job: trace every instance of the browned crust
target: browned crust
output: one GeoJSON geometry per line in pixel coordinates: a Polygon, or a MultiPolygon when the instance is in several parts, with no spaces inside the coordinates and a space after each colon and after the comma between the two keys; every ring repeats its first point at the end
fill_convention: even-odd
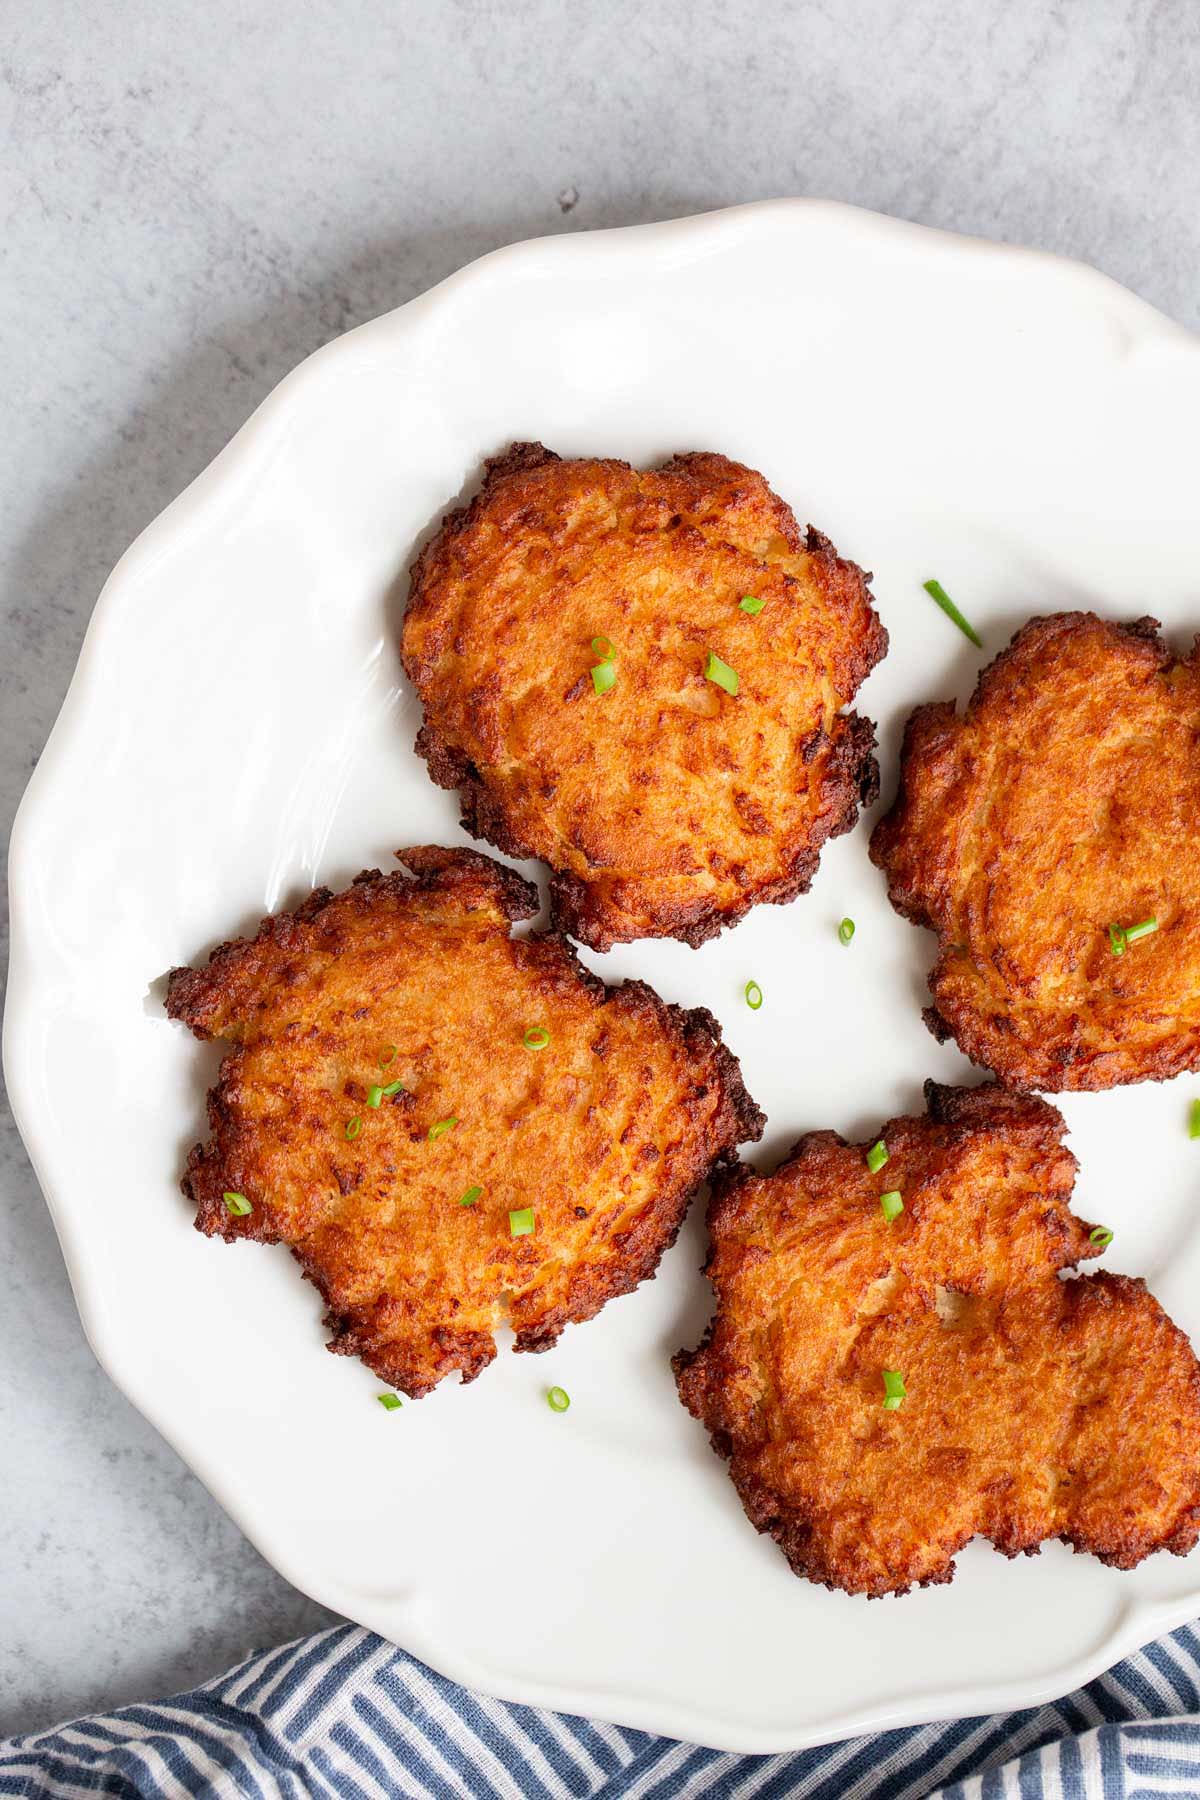
{"type": "MultiPolygon", "coordinates": [[[[215,1007],[227,1001],[231,989],[259,975],[270,953],[300,953],[308,944],[310,928],[334,903],[345,903],[346,896],[323,886],[314,889],[294,910],[264,917],[253,939],[239,939],[217,945],[202,967],[182,966],[170,970],[167,981],[166,1009],[168,1017],[185,1022],[194,1035],[203,1040],[213,1035],[207,1024],[215,1007]]],[[[490,902],[510,923],[535,917],[541,905],[536,885],[480,851],[416,845],[395,853],[411,876],[368,869],[355,876],[351,889],[359,915],[366,914],[383,894],[406,899],[415,893],[442,890],[459,898],[467,911],[490,902]]],[[[589,974],[573,959],[583,975],[589,974]]]]}
{"type": "Polygon", "coordinates": [[[488,510],[496,491],[510,478],[562,460],[557,454],[537,441],[515,441],[502,452],[483,461],[484,476],[479,490],[469,502],[447,513],[437,533],[427,541],[412,563],[410,571],[410,595],[425,585],[433,564],[445,556],[454,539],[465,536],[476,521],[488,510]]]}
{"type": "Polygon", "coordinates": [[[702,1008],[685,1009],[663,1001],[646,983],[631,980],[605,992],[606,1003],[618,992],[645,1009],[648,1028],[676,1031],[697,1063],[712,1058],[723,1098],[716,1136],[721,1145],[708,1170],[683,1192],[664,1192],[619,1240],[620,1256],[605,1284],[573,1283],[568,1302],[553,1311],[543,1310],[528,1324],[517,1310],[512,1313],[517,1351],[542,1351],[552,1347],[566,1324],[580,1322],[595,1315],[607,1300],[629,1292],[654,1275],[665,1251],[673,1245],[692,1202],[736,1154],[736,1145],[761,1138],[766,1117],[746,1091],[738,1060],[723,1042],[719,1023],[711,1012],[702,1008]]]}
{"type": "Polygon", "coordinates": [[[962,715],[950,701],[923,704],[905,725],[896,800],[871,834],[870,857],[886,873],[890,902],[903,917],[939,936],[925,1023],[1008,1086],[1050,1091],[1098,1089],[1200,1069],[1200,910],[1191,871],[1196,859],[1180,841],[1178,820],[1193,821],[1200,779],[1194,736],[1200,729],[1200,677],[1195,654],[1175,660],[1151,617],[1120,624],[1080,611],[1030,620],[983,672],[962,715]],[[1163,930],[1116,965],[1107,947],[1106,924],[1132,922],[1161,910],[1163,930]],[[1022,893],[1023,867],[1038,842],[1064,873],[1063,894],[1033,865],[1022,893]],[[1057,712],[1062,736],[1046,732],[1045,718],[1057,712]],[[993,765],[1000,767],[1006,787],[996,787],[993,765]],[[968,837],[962,820],[981,821],[968,837]],[[1136,910],[1122,921],[1122,903],[1136,910]]]}
{"type": "Polygon", "coordinates": [[[1063,1145],[1064,1121],[1049,1103],[990,1085],[964,1091],[928,1083],[926,1118],[895,1118],[853,1147],[831,1131],[805,1134],[770,1178],[737,1163],[718,1174],[709,1207],[710,1260],[718,1310],[700,1346],[672,1359],[681,1400],[707,1428],[754,1526],[777,1542],[793,1571],[825,1586],[875,1597],[950,1580],[958,1551],[975,1535],[986,1536],[1004,1555],[1032,1554],[1051,1536],[1125,1570],[1159,1549],[1185,1555],[1200,1538],[1200,1367],[1188,1341],[1136,1279],[1107,1273],[1063,1282],[1062,1271],[1101,1253],[1068,1205],[1076,1164],[1063,1145]],[[877,1406],[854,1410],[859,1335],[882,1326],[911,1347],[932,1341],[934,1353],[892,1427],[877,1406]],[[964,1333],[935,1325],[921,1338],[939,1294],[957,1293],[981,1311],[964,1333]],[[901,1180],[907,1210],[891,1229],[873,1221],[870,1194],[901,1180]],[[812,1352],[829,1370],[812,1404],[790,1379],[812,1352]],[[892,1153],[884,1173],[868,1178],[864,1151],[880,1137],[892,1153]],[[960,1238],[946,1231],[963,1192],[960,1238]],[[982,1210],[978,1184],[992,1170],[982,1210]],[[843,1449],[833,1440],[854,1421],[843,1449]]]}
{"type": "MultiPolygon", "coordinates": [[[[873,725],[855,713],[837,712],[806,746],[805,763],[821,759],[819,781],[810,794],[811,815],[802,834],[774,843],[775,866],[767,873],[726,882],[716,899],[695,882],[695,894],[661,892],[663,884],[602,870],[594,875],[564,866],[549,838],[517,824],[506,794],[450,729],[435,700],[435,674],[444,634],[431,633],[434,649],[417,647],[411,622],[459,555],[457,549],[508,495],[510,484],[550,465],[633,476],[631,466],[614,460],[568,464],[540,444],[518,443],[486,463],[483,487],[470,503],[450,513],[414,562],[402,649],[404,665],[426,708],[415,746],[436,784],[460,792],[462,824],[467,831],[515,859],[539,856],[551,864],[551,923],[599,952],[641,936],[670,936],[696,947],[739,920],[757,903],[786,904],[809,889],[824,842],[853,828],[860,808],[874,803],[879,785],[873,725]]],[[[699,452],[675,456],[655,473],[690,519],[692,532],[723,539],[727,517],[740,509],[762,530],[771,532],[789,555],[806,558],[807,578],[846,615],[861,618],[861,628],[843,644],[838,697],[844,706],[887,650],[887,634],[871,606],[868,575],[838,555],[829,539],[812,527],[802,534],[791,511],[757,473],[714,453],[699,452]]],[[[567,698],[577,699],[585,688],[579,680],[567,698]]],[[[593,805],[598,819],[604,810],[598,795],[593,805]]]]}
{"type": "MultiPolygon", "coordinates": [[[[641,981],[609,987],[583,966],[569,941],[553,930],[511,941],[508,924],[538,911],[537,889],[479,852],[421,847],[396,853],[412,875],[366,871],[341,895],[320,888],[292,912],[266,919],[254,937],[219,946],[203,969],[176,969],[169,978],[167,1010],[200,1037],[225,1036],[235,1043],[207,1100],[211,1140],[190,1152],[183,1187],[206,1235],[286,1243],[326,1301],[332,1351],[359,1356],[381,1377],[415,1398],[456,1370],[470,1381],[494,1358],[499,1292],[512,1292],[508,1315],[520,1351],[549,1349],[563,1329],[652,1276],[697,1190],[743,1139],[760,1137],[764,1122],[711,1013],[669,1005],[641,981]],[[537,1239],[513,1240],[480,1211],[467,1226],[478,1238],[464,1241],[462,1215],[424,1148],[429,1124],[422,1106],[445,1064],[466,1127],[486,1123],[476,1156],[493,1158],[497,1179],[520,1166],[539,1193],[537,1239]],[[525,1100],[530,1052],[513,1053],[521,1071],[507,1074],[503,1047],[475,1045],[472,1026],[497,983],[512,982],[512,1007],[542,1016],[557,1043],[562,1076],[525,1100]],[[435,961],[454,977],[436,1003],[431,1048],[424,1025],[398,1030],[392,969],[422,990],[421,933],[438,932],[435,961]],[[399,1041],[419,1076],[383,1110],[363,1107],[373,1065],[361,1047],[399,1041]],[[581,1069],[609,1110],[573,1119],[581,1069]],[[360,1108],[369,1128],[350,1146],[339,1125],[360,1108]],[[223,1202],[226,1190],[247,1194],[254,1210],[234,1217],[223,1202]],[[463,1031],[440,1009],[461,1000],[463,1031]],[[386,1208],[407,1205],[391,1228],[386,1208]]],[[[446,1111],[435,1097],[426,1107],[434,1120],[446,1111]]]]}
{"type": "MultiPolygon", "coordinates": [[[[807,845],[797,850],[786,871],[773,881],[762,884],[742,902],[732,906],[658,909],[655,920],[663,928],[657,932],[697,948],[738,922],[757,904],[783,905],[808,892],[819,865],[821,851],[827,841],[848,833],[856,825],[860,808],[867,809],[878,796],[880,782],[872,721],[852,712],[840,720],[824,785],[820,816],[807,845]]],[[[555,872],[550,881],[551,916],[558,927],[599,953],[611,949],[616,941],[606,928],[603,907],[599,917],[588,885],[567,872],[555,872]]],[[[463,822],[467,829],[493,842],[505,831],[502,822],[490,814],[487,830],[480,828],[480,815],[474,810],[485,790],[473,782],[463,796],[463,822]]]]}

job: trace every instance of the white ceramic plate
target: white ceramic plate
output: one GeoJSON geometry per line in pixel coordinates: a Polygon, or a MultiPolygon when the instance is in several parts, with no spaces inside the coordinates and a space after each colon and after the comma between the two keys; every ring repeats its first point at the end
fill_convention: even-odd
{"type": "MultiPolygon", "coordinates": [[[[419,719],[394,647],[412,546],[490,455],[516,437],[650,464],[674,451],[713,447],[760,468],[790,502],[869,569],[893,648],[857,703],[880,724],[886,798],[903,717],[920,699],[967,694],[982,660],[920,590],[936,573],[982,631],[990,657],[1030,613],[1083,604],[1118,618],[1153,611],[1182,643],[1200,618],[1195,445],[1200,358],[1193,340],[1099,274],[1039,255],[960,240],[832,205],[784,201],[673,224],[536,242],[503,251],[307,360],[123,559],[98,604],[68,699],[23,803],[12,845],[13,971],[4,1048],[12,1101],[63,1243],[84,1324],[99,1359],[278,1568],[299,1587],[477,1689],[738,1749],[779,1750],[874,1728],[1026,1704],[1059,1694],[1200,1608],[1200,1560],[1159,1557],[1124,1576],[1056,1546],[1014,1565],[973,1544],[950,1587],[875,1605],[800,1583],[744,1519],[725,1471],[677,1400],[667,1358],[706,1322],[701,1207],[653,1281],[539,1358],[503,1355],[479,1380],[385,1414],[369,1372],[323,1351],[317,1299],[285,1252],[200,1239],[176,1184],[218,1058],[162,1016],[160,975],[324,881],[337,886],[402,843],[460,841],[455,798],[434,788],[410,749],[419,719]],[[541,1397],[551,1380],[571,1391],[571,1412],[556,1417],[541,1397]]],[[[714,1008],[771,1123],[759,1156],[768,1161],[810,1127],[861,1135],[890,1113],[919,1106],[922,1079],[979,1079],[919,1018],[932,939],[896,919],[866,856],[867,824],[826,850],[810,896],[764,909],[703,950],[649,943],[589,959],[608,977],[645,976],[670,999],[714,1008]],[[751,975],[767,995],[757,1014],[740,997],[751,975]],[[844,913],[859,925],[849,950],[834,935],[844,913]]],[[[1109,1264],[1147,1277],[1171,1313],[1200,1337],[1200,1147],[1187,1141],[1188,1082],[1066,1098],[1082,1213],[1116,1229],[1109,1264]]]]}

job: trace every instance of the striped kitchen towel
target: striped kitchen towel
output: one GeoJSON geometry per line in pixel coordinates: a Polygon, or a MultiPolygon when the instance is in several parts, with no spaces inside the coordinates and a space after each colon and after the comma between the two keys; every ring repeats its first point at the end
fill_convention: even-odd
{"type": "Polygon", "coordinates": [[[486,1699],[454,1685],[379,1637],[346,1624],[250,1658],[220,1678],[162,1703],[139,1705],[0,1743],[0,1795],[33,1800],[82,1800],[83,1796],[162,1797],[190,1796],[359,1800],[463,1796],[465,1800],[673,1800],[680,1796],[733,1800],[989,1800],[1046,1796],[1108,1800],[1200,1795],[1200,1638],[1188,1627],[1134,1655],[1066,1700],[1005,1716],[910,1728],[787,1755],[751,1757],[719,1752],[632,1730],[486,1699]]]}

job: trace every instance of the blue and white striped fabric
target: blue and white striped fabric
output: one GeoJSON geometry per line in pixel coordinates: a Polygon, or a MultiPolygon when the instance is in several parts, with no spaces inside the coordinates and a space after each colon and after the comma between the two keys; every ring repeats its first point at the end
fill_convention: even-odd
{"type": "Polygon", "coordinates": [[[1200,1796],[1200,1638],[1187,1627],[1129,1659],[1065,1700],[1011,1715],[899,1730],[787,1756],[735,1756],[623,1728],[492,1701],[453,1685],[375,1635],[349,1624],[253,1657],[224,1676],[161,1704],[142,1704],[0,1744],[0,1796],[55,1800],[110,1794],[124,1799],[245,1796],[253,1800],[385,1800],[450,1796],[473,1800],[676,1800],[927,1800],[1038,1800],[1155,1800],[1159,1796],[1200,1796]]]}

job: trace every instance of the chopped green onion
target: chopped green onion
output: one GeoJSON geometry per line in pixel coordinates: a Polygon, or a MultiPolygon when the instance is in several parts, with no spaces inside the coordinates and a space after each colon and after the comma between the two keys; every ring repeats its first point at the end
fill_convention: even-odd
{"type": "Polygon", "coordinates": [[[392,1044],[379,1056],[379,1064],[381,1068],[386,1068],[394,1061],[398,1053],[398,1046],[392,1044]]]}
{"type": "Polygon", "coordinates": [[[762,612],[765,604],[764,600],[755,596],[745,595],[740,602],[740,610],[752,616],[756,616],[762,612]]]}
{"type": "Polygon", "coordinates": [[[370,1108],[379,1108],[384,1091],[381,1085],[372,1085],[368,1090],[366,1097],[366,1105],[370,1108]]]}
{"type": "Polygon", "coordinates": [[[249,1215],[252,1211],[252,1206],[244,1194],[227,1191],[223,1193],[223,1199],[230,1214],[236,1217],[249,1215]]]}
{"type": "Polygon", "coordinates": [[[744,992],[747,1005],[753,1010],[758,1010],[763,1004],[763,992],[757,981],[751,980],[746,983],[744,992]]]}
{"type": "Polygon", "coordinates": [[[532,1207],[509,1211],[510,1235],[516,1237],[531,1234],[534,1229],[534,1210],[532,1207]]]}
{"type": "Polygon", "coordinates": [[[483,1191],[482,1186],[475,1185],[469,1188],[463,1195],[459,1203],[461,1207],[472,1207],[481,1196],[483,1191]]]}
{"type": "Polygon", "coordinates": [[[391,1098],[399,1092],[404,1091],[404,1085],[401,1081],[397,1080],[380,1089],[383,1098],[391,1098]]]}
{"type": "Polygon", "coordinates": [[[982,648],[982,641],[975,630],[966,619],[937,579],[929,579],[923,585],[925,590],[935,601],[943,611],[959,628],[976,647],[982,648]]]}
{"type": "Polygon", "coordinates": [[[1109,924],[1108,933],[1111,951],[1114,956],[1122,955],[1128,945],[1157,931],[1158,921],[1152,918],[1132,926],[1124,928],[1116,924],[1109,924]]]}
{"type": "Polygon", "coordinates": [[[431,1125],[428,1131],[428,1139],[432,1141],[441,1138],[457,1126],[458,1122],[456,1116],[438,1121],[431,1125]]]}
{"type": "Polygon", "coordinates": [[[856,928],[855,923],[852,918],[846,917],[840,921],[838,928],[838,935],[840,942],[844,945],[848,945],[854,937],[856,928]]]}
{"type": "Polygon", "coordinates": [[[901,1193],[897,1190],[892,1190],[880,1195],[880,1206],[883,1217],[889,1224],[895,1220],[904,1209],[904,1205],[901,1193]]]}
{"type": "Polygon", "coordinates": [[[1114,1234],[1112,1230],[1098,1225],[1089,1233],[1089,1241],[1102,1250],[1107,1248],[1112,1241],[1114,1234]]]}
{"type": "Polygon", "coordinates": [[[871,1147],[866,1156],[866,1163],[871,1174],[879,1171],[889,1159],[889,1154],[886,1144],[883,1140],[879,1140],[871,1147]]]}
{"type": "Polygon", "coordinates": [[[614,687],[616,680],[616,669],[614,661],[604,661],[592,667],[591,676],[596,695],[602,695],[614,687]]]}
{"type": "Polygon", "coordinates": [[[882,1371],[885,1396],[883,1404],[885,1410],[897,1410],[907,1395],[903,1376],[899,1371],[886,1370],[882,1371]]]}
{"type": "Polygon", "coordinates": [[[1191,1104],[1189,1116],[1189,1137],[1193,1139],[1200,1138],[1200,1099],[1194,1099],[1191,1104]]]}
{"type": "Polygon", "coordinates": [[[570,1406],[570,1397],[561,1386],[553,1386],[547,1392],[546,1398],[551,1410],[560,1413],[565,1412],[570,1406]]]}
{"type": "Polygon", "coordinates": [[[402,1406],[402,1401],[398,1396],[392,1393],[380,1393],[377,1398],[380,1404],[388,1411],[399,1410],[402,1406]]]}
{"type": "Polygon", "coordinates": [[[731,695],[737,695],[739,688],[738,676],[734,670],[711,650],[708,654],[703,673],[707,679],[713,682],[731,695]]]}
{"type": "Polygon", "coordinates": [[[525,1047],[530,1050],[539,1051],[547,1047],[551,1040],[549,1031],[543,1026],[529,1027],[524,1033],[522,1041],[525,1047]]]}
{"type": "Polygon", "coordinates": [[[361,1116],[355,1116],[346,1123],[344,1130],[345,1138],[351,1141],[356,1139],[362,1130],[363,1122],[361,1116]]]}
{"type": "Polygon", "coordinates": [[[596,636],[591,641],[591,648],[594,654],[603,662],[613,662],[616,655],[615,647],[610,639],[604,636],[596,636]]]}

